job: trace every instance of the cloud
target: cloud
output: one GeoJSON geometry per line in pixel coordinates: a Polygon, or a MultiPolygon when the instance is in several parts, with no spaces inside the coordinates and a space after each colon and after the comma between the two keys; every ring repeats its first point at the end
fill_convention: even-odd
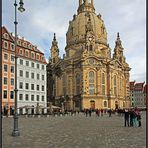
{"type": "MultiPolygon", "coordinates": [[[[140,80],[145,79],[145,64],[146,42],[146,0],[134,0],[128,1],[130,0],[95,0],[95,4],[96,14],[101,13],[103,19],[107,30],[108,36],[108,41],[113,53],[117,32],[120,32],[120,37],[122,41],[123,47],[125,48],[124,52],[127,61],[132,69],[131,72],[131,79],[138,79],[140,80]]],[[[20,36],[23,36],[32,43],[37,45],[39,49],[43,51],[45,54],[46,59],[48,59],[51,45],[53,37],[53,34],[55,31],[60,51],[60,57],[66,51],[64,51],[66,44],[66,33],[68,29],[69,21],[72,20],[73,15],[77,13],[78,4],[78,0],[33,0],[24,0],[24,6],[26,10],[23,14],[18,12],[18,32],[20,36]]],[[[3,7],[2,12],[3,18],[2,23],[7,27],[10,32],[14,32],[14,5],[12,0],[3,1],[3,7]]]]}

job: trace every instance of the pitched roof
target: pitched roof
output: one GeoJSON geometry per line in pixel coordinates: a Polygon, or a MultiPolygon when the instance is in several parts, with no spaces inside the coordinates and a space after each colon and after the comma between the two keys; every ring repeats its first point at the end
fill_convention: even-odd
{"type": "MultiPolygon", "coordinates": [[[[34,45],[30,42],[26,40],[22,37],[17,36],[17,53],[18,52],[20,47],[24,49],[26,49],[32,51],[33,51],[42,55],[43,57],[44,55],[44,53],[38,49],[36,45],[34,45]],[[19,41],[21,43],[18,44],[19,41]]],[[[15,39],[15,37],[13,33],[9,33],[5,26],[2,26],[2,38],[9,41],[14,43],[15,39]],[[7,39],[4,37],[5,33],[8,34],[7,37],[7,39]]],[[[42,62],[46,64],[47,64],[46,59],[45,61],[45,57],[43,61],[42,62]]],[[[19,53],[18,54],[19,56],[19,53]]]]}
{"type": "Polygon", "coordinates": [[[134,87],[134,91],[143,91],[145,82],[141,83],[136,83],[134,87]]]}

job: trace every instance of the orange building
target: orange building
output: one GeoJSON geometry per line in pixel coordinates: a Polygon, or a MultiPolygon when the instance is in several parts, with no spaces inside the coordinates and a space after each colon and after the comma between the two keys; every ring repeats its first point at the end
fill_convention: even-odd
{"type": "Polygon", "coordinates": [[[2,97],[2,107],[3,113],[7,114],[6,113],[6,109],[7,110],[12,114],[14,107],[14,88],[15,66],[15,51],[14,40],[10,34],[7,31],[5,27],[2,27],[2,97]]]}

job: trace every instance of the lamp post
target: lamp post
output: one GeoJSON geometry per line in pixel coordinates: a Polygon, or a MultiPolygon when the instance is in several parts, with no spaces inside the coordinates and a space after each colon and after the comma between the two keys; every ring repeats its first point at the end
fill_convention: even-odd
{"type": "MultiPolygon", "coordinates": [[[[14,121],[14,128],[12,134],[12,136],[16,136],[15,137],[20,135],[20,133],[18,127],[18,120],[17,105],[17,91],[18,93],[17,84],[17,57],[18,59],[17,52],[17,23],[18,25],[17,19],[17,5],[16,0],[15,1],[14,5],[15,7],[15,23],[14,21],[15,27],[15,42],[14,40],[15,46],[15,90],[14,88],[15,94],[15,106],[14,121]]],[[[19,5],[20,3],[20,7],[18,9],[20,12],[24,12],[25,10],[23,7],[23,0],[20,0],[19,5]]]]}

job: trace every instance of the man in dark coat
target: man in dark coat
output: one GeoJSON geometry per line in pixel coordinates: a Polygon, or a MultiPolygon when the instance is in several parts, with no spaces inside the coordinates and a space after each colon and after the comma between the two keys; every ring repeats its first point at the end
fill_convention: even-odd
{"type": "Polygon", "coordinates": [[[126,126],[126,122],[129,127],[129,111],[126,109],[125,108],[124,115],[125,123],[125,128],[126,126]]]}

